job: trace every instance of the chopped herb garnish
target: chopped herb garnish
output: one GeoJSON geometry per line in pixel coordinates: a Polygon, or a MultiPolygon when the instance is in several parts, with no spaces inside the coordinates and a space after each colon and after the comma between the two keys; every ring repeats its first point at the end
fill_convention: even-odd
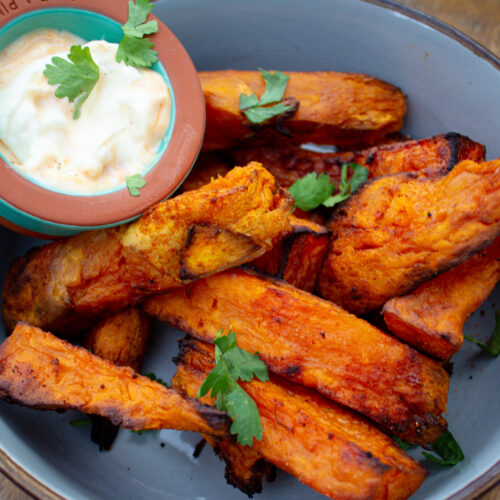
{"type": "Polygon", "coordinates": [[[289,77],[279,71],[270,72],[263,69],[259,69],[265,82],[266,86],[265,92],[260,99],[254,94],[247,95],[243,94],[240,95],[240,109],[251,123],[258,124],[265,122],[271,118],[285,113],[292,110],[293,106],[281,102],[285,92],[289,77]],[[275,106],[268,106],[273,103],[275,106]]]}
{"type": "Polygon", "coordinates": [[[482,349],[492,356],[497,357],[500,353],[500,311],[495,311],[495,320],[496,322],[494,330],[489,340],[485,343],[482,342],[472,337],[465,335],[464,336],[465,339],[476,344],[482,349]]]}
{"type": "Polygon", "coordinates": [[[202,397],[211,391],[211,397],[216,398],[215,404],[219,410],[226,411],[233,420],[230,432],[237,435],[237,441],[243,445],[252,446],[254,437],[260,441],[262,437],[262,428],[258,409],[254,401],[236,381],[249,381],[256,377],[263,382],[269,380],[267,367],[258,357],[238,347],[236,333],[231,331],[226,335],[222,335],[223,330],[219,330],[215,340],[215,350],[216,366],[208,375],[198,391],[198,398],[202,397]]]}
{"type": "Polygon", "coordinates": [[[426,452],[421,453],[428,459],[436,463],[447,466],[454,465],[464,460],[464,454],[458,443],[449,431],[445,431],[431,446],[434,452],[442,458],[426,452]]]}
{"type": "Polygon", "coordinates": [[[314,171],[310,173],[295,182],[289,189],[295,201],[295,207],[305,211],[310,211],[322,205],[330,208],[347,199],[358,187],[361,184],[367,180],[369,172],[364,166],[354,163],[342,164],[340,181],[337,195],[332,195],[336,188],[335,183],[331,182],[329,177],[326,173],[322,173],[318,176],[314,171]],[[352,174],[349,180],[347,179],[348,169],[352,169],[352,174]]]}
{"type": "Polygon", "coordinates": [[[130,194],[133,196],[139,196],[140,192],[139,190],[146,186],[146,180],[141,177],[141,174],[135,174],[130,176],[126,177],[126,184],[130,194]]]}
{"type": "Polygon", "coordinates": [[[86,419],[81,419],[70,421],[70,425],[73,427],[80,427],[90,425],[92,424],[92,420],[88,418],[84,418],[86,419]]]}
{"type": "Polygon", "coordinates": [[[146,377],[153,381],[154,381],[166,387],[168,387],[168,384],[160,378],[159,378],[153,373],[151,372],[144,375],[146,377]]]}
{"type": "Polygon", "coordinates": [[[47,64],[43,73],[50,85],[58,85],[55,93],[56,97],[61,98],[67,97],[70,102],[75,102],[74,106],[73,119],[78,119],[81,114],[81,109],[83,104],[90,94],[98,80],[100,75],[99,68],[93,60],[89,48],[78,45],[73,45],[67,57],[69,60],[59,57],[53,57],[51,60],[52,64],[47,64]]]}
{"type": "Polygon", "coordinates": [[[405,451],[412,447],[413,445],[403,440],[397,436],[393,435],[391,437],[400,448],[404,451],[405,451]]]}
{"type": "Polygon", "coordinates": [[[119,62],[123,61],[126,65],[137,67],[150,67],[158,61],[158,55],[156,51],[152,50],[154,45],[150,39],[143,37],[158,32],[158,25],[157,20],[147,21],[147,18],[153,8],[153,4],[148,0],[136,0],[135,4],[132,0],[128,2],[129,8],[129,16],[126,24],[122,28],[124,35],[119,45],[116,56],[116,61],[119,62]]]}

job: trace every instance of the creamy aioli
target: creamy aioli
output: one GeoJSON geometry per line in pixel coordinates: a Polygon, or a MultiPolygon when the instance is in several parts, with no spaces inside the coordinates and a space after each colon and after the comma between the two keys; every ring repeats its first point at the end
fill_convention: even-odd
{"type": "Polygon", "coordinates": [[[149,69],[138,69],[114,61],[118,45],[102,41],[85,42],[78,37],[66,32],[45,29],[31,32],[12,43],[0,55],[0,152],[19,170],[32,179],[47,187],[63,191],[90,194],[122,185],[127,176],[139,173],[153,160],[169,125],[171,110],[171,100],[169,90],[161,75],[149,69]],[[83,106],[80,118],[73,120],[74,105],[65,98],[55,97],[56,86],[49,85],[43,71],[54,56],[66,58],[71,46],[77,44],[89,47],[93,60],[99,66],[100,78],[83,106]]]}

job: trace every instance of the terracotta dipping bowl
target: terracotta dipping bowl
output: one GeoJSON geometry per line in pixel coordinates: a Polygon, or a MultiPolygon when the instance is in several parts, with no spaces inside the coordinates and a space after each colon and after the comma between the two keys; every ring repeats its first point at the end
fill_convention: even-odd
{"type": "MultiPolygon", "coordinates": [[[[189,56],[179,41],[163,23],[151,15],[158,21],[159,31],[150,37],[159,56],[159,62],[151,68],[160,73],[169,87],[172,100],[170,124],[157,152],[155,160],[141,173],[147,184],[137,197],[131,196],[125,184],[113,189],[90,195],[80,195],[51,190],[30,180],[14,168],[0,155],[0,223],[11,229],[28,235],[46,238],[69,236],[87,230],[117,225],[137,218],[149,207],[172,195],[188,174],[198,154],[203,137],[205,120],[204,100],[196,70],[189,56]]],[[[119,43],[123,35],[121,27],[128,19],[128,3],[124,0],[50,0],[33,0],[29,2],[11,2],[8,12],[0,9],[0,51],[20,36],[39,28],[52,28],[69,31],[89,41],[103,39],[109,42],[119,43]]]]}

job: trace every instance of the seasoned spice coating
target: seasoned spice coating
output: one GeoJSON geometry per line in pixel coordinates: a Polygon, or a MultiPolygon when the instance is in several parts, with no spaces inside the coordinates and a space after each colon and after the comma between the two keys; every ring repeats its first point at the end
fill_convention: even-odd
{"type": "Polygon", "coordinates": [[[500,159],[482,163],[468,161],[460,162],[448,175],[430,179],[407,173],[379,177],[367,183],[337,209],[329,225],[332,232],[331,242],[319,280],[319,291],[322,296],[356,314],[363,314],[381,307],[390,299],[407,293],[429,279],[459,264],[491,243],[500,233],[500,159]]]}

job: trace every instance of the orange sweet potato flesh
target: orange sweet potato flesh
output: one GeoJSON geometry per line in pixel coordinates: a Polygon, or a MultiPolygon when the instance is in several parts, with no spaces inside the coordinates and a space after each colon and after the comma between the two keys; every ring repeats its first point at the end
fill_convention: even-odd
{"type": "Polygon", "coordinates": [[[226,175],[195,191],[189,192],[168,200],[152,208],[137,221],[121,227],[89,232],[36,249],[12,263],[4,285],[2,306],[5,325],[10,332],[19,319],[52,331],[73,334],[93,323],[101,317],[139,302],[149,295],[181,286],[199,277],[254,259],[268,251],[281,236],[289,230],[289,217],[292,207],[291,196],[276,185],[274,178],[258,163],[251,163],[246,167],[233,169],[226,175]]]}
{"type": "Polygon", "coordinates": [[[500,233],[500,159],[482,163],[462,161],[446,176],[429,179],[406,173],[379,177],[367,183],[337,209],[329,225],[332,232],[331,243],[320,275],[318,288],[320,295],[354,313],[362,314],[381,307],[390,299],[407,293],[429,279],[459,264],[491,243],[500,233]]]}
{"type": "MultiPolygon", "coordinates": [[[[254,441],[252,449],[233,444],[244,453],[258,452],[267,460],[294,476],[317,491],[334,499],[404,499],[412,495],[425,479],[427,472],[407,455],[389,438],[360,416],[327,400],[315,392],[271,375],[271,380],[265,383],[255,379],[242,385],[256,403],[259,410],[263,432],[262,441],[254,441]]],[[[188,395],[194,395],[205,378],[214,366],[213,347],[198,341],[188,340],[183,343],[177,364],[178,371],[173,380],[174,386],[188,395]]],[[[203,401],[210,402],[210,398],[206,397],[203,401]]]]}
{"type": "Polygon", "coordinates": [[[467,319],[486,299],[500,279],[500,238],[496,238],[493,244],[456,267],[423,284],[406,296],[393,298],[384,305],[383,311],[384,319],[390,331],[406,342],[438,359],[447,360],[460,349],[463,342],[463,328],[467,319]]]}
{"type": "Polygon", "coordinates": [[[417,172],[421,175],[431,176],[448,172],[459,162],[468,159],[478,162],[484,160],[485,150],[484,146],[462,135],[455,133],[437,135],[426,139],[401,142],[373,147],[365,150],[351,152],[321,153],[303,149],[288,142],[275,142],[271,144],[256,146],[252,145],[235,148],[226,153],[237,164],[245,164],[249,161],[258,161],[275,176],[281,186],[288,188],[298,179],[312,172],[327,173],[338,186],[342,164],[354,162],[365,166],[369,171],[369,177],[402,172],[417,172]]]}
{"type": "Polygon", "coordinates": [[[227,415],[197,401],[183,396],[178,392],[137,374],[130,368],[117,366],[92,354],[84,348],[75,346],[33,326],[20,322],[10,337],[6,339],[0,347],[0,397],[11,403],[47,410],[62,410],[75,409],[85,413],[99,415],[110,419],[114,424],[131,430],[152,429],[168,429],[187,430],[223,436],[227,433],[228,420],[227,415]]]}
{"type": "Polygon", "coordinates": [[[250,265],[275,277],[281,279],[298,288],[309,292],[313,291],[327,251],[329,242],[329,231],[325,227],[310,221],[292,216],[290,219],[292,232],[279,242],[267,253],[250,263],[250,265]]]}
{"type": "MultiPolygon", "coordinates": [[[[290,78],[283,98],[295,98],[299,104],[297,112],[290,118],[283,120],[282,124],[298,144],[310,141],[322,144],[333,144],[348,146],[363,143],[371,146],[382,137],[401,128],[406,109],[405,98],[400,89],[367,75],[330,72],[285,72],[290,78]]],[[[264,94],[265,84],[259,71],[245,71],[225,70],[199,73],[206,103],[206,130],[202,149],[206,151],[232,147],[243,141],[264,135],[269,127],[260,126],[258,130],[247,121],[240,109],[240,94],[254,94],[260,97],[264,94]]]]}
{"type": "MultiPolygon", "coordinates": [[[[85,336],[84,347],[98,357],[106,359],[119,366],[128,366],[136,372],[140,371],[151,326],[151,318],[139,308],[134,306],[108,316],[90,329],[85,336]]],[[[110,450],[119,430],[118,426],[113,425],[111,421],[99,416],[92,416],[91,438],[98,445],[100,450],[110,450]]]]}
{"type": "Polygon", "coordinates": [[[151,324],[151,318],[138,307],[131,307],[107,317],[92,327],[85,337],[85,347],[95,355],[108,360],[119,366],[129,366],[136,372],[140,371],[145,351],[151,324]]]}
{"type": "Polygon", "coordinates": [[[250,352],[258,351],[270,370],[291,380],[316,389],[329,398],[364,414],[410,442],[433,442],[445,429],[446,423],[442,416],[446,409],[449,377],[440,365],[337,306],[289,285],[248,270],[232,269],[147,301],[144,306],[146,312],[204,341],[213,341],[220,328],[237,332],[239,346],[250,352]]]}

